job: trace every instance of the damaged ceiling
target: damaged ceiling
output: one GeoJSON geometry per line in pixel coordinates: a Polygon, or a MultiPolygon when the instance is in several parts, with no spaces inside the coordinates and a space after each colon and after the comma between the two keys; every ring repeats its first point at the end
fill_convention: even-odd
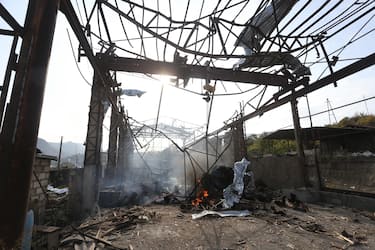
{"type": "Polygon", "coordinates": [[[154,74],[168,74],[177,78],[174,82],[177,88],[185,88],[203,96],[211,94],[206,88],[197,92],[193,85],[201,84],[201,79],[206,80],[206,85],[215,86],[215,95],[222,95],[238,93],[225,87],[234,83],[244,89],[243,84],[255,84],[258,88],[249,92],[244,107],[246,120],[291,101],[291,93],[296,91],[295,97],[302,96],[331,83],[336,86],[338,80],[372,65],[374,60],[372,48],[357,47],[370,39],[373,31],[372,25],[374,1],[326,1],[320,2],[308,1],[248,0],[232,1],[194,1],[188,0],[176,2],[170,1],[97,1],[93,3],[82,2],[74,6],[94,51],[105,53],[102,60],[109,70],[142,73],[150,77],[154,74]],[[356,61],[360,64],[353,67],[345,67],[356,61]]]}
{"type": "MultiPolygon", "coordinates": [[[[127,156],[137,142],[130,125],[137,125],[140,133],[145,131],[152,135],[156,131],[171,141],[182,154],[187,155],[192,165],[196,164],[187,149],[179,147],[165,134],[157,130],[159,114],[160,105],[155,123],[147,127],[128,116],[119,98],[119,93],[123,92],[117,78],[117,72],[141,73],[153,79],[157,75],[168,75],[172,77],[170,84],[199,95],[208,103],[207,125],[205,130],[206,168],[201,168],[201,172],[209,172],[227,148],[224,142],[228,138],[218,133],[230,128],[234,131],[229,141],[235,145],[236,161],[245,149],[243,144],[244,134],[242,122],[290,102],[293,108],[293,115],[297,142],[299,129],[296,99],[330,84],[336,86],[339,80],[372,66],[375,62],[374,47],[360,46],[371,42],[374,26],[370,24],[374,16],[375,1],[366,0],[360,1],[327,0],[323,1],[299,0],[275,0],[173,1],[169,0],[145,1],[115,0],[101,1],[38,0],[30,1],[24,27],[17,22],[1,3],[0,14],[10,28],[0,30],[0,34],[14,37],[0,100],[1,113],[0,158],[2,165],[0,180],[0,204],[6,204],[0,212],[0,234],[10,231],[5,241],[11,245],[21,236],[24,221],[44,93],[47,69],[58,10],[64,14],[79,42],[77,62],[86,57],[94,70],[87,135],[81,194],[81,212],[91,212],[98,198],[101,168],[101,150],[104,106],[111,106],[114,127],[110,128],[109,162],[108,169],[112,168],[111,158],[125,166],[130,165],[127,156]],[[248,101],[244,102],[240,112],[219,130],[209,133],[210,114],[214,95],[233,95],[238,93],[248,93],[248,101]],[[210,154],[216,159],[210,167],[208,147],[215,143],[225,149],[210,154]],[[14,82],[11,96],[8,90],[11,77],[15,71],[14,82]],[[239,89],[234,92],[226,87],[231,84],[239,89]],[[18,52],[18,38],[22,38],[22,45],[18,52]],[[252,84],[245,92],[242,87],[252,84]],[[200,91],[194,88],[200,84],[200,91]],[[214,134],[213,140],[207,139],[214,134]]],[[[171,134],[185,133],[185,128],[178,129],[165,125],[171,134]]],[[[121,173],[111,172],[112,177],[124,181],[124,168],[121,173]]],[[[141,92],[130,95],[142,96],[141,92]]],[[[297,149],[300,156],[302,146],[297,149]]]]}

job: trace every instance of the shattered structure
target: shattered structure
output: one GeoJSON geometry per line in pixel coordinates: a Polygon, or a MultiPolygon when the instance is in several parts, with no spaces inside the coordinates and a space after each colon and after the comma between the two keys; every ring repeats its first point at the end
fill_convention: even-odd
{"type": "MultiPolygon", "coordinates": [[[[15,19],[4,4],[0,2],[0,16],[8,28],[0,30],[0,35],[13,38],[0,92],[0,248],[9,248],[28,243],[28,238],[24,225],[30,224],[30,215],[26,216],[29,198],[47,70],[58,13],[63,13],[79,43],[77,61],[87,59],[94,71],[85,146],[84,168],[71,174],[69,195],[54,199],[53,209],[69,199],[65,205],[72,218],[87,218],[82,224],[64,229],[37,227],[37,231],[50,235],[56,232],[65,238],[60,245],[61,249],[74,247],[78,240],[82,248],[95,245],[120,249],[133,249],[129,238],[122,242],[113,235],[144,225],[141,233],[150,234],[147,223],[160,221],[156,212],[141,208],[118,208],[101,212],[98,206],[107,207],[143,204],[151,201],[161,204],[181,203],[181,211],[196,212],[232,207],[238,212],[203,212],[207,214],[254,216],[261,227],[267,221],[273,224],[270,233],[277,224],[303,229],[304,236],[314,238],[318,243],[315,248],[328,248],[326,240],[318,239],[309,233],[321,233],[335,241],[332,246],[346,247],[368,244],[371,249],[375,242],[362,234],[374,230],[373,214],[362,212],[359,220],[355,214],[341,211],[345,216],[365,222],[366,232],[357,233],[358,227],[350,221],[350,230],[337,232],[329,225],[322,226],[325,217],[335,220],[335,214],[315,205],[316,213],[309,214],[305,193],[276,195],[268,191],[267,186],[255,184],[258,172],[264,171],[269,179],[281,170],[273,169],[267,175],[267,169],[259,170],[260,159],[253,161],[247,154],[244,126],[246,121],[288,103],[292,108],[294,135],[297,147],[296,167],[290,178],[296,179],[297,187],[312,187],[311,175],[320,179],[321,172],[309,169],[309,156],[305,155],[297,103],[298,99],[330,84],[338,86],[339,81],[374,65],[375,57],[373,49],[342,56],[343,51],[362,39],[371,40],[375,1],[243,0],[207,1],[186,0],[182,1],[100,0],[75,2],[70,0],[29,0],[24,25],[15,19]],[[159,120],[160,103],[156,119],[148,123],[134,120],[120,98],[142,97],[143,91],[136,89],[123,89],[118,79],[118,72],[141,74],[151,78],[163,75],[170,76],[172,85],[199,95],[207,102],[208,112],[207,125],[203,127],[175,120],[168,124],[159,120]],[[247,93],[249,100],[218,130],[209,129],[214,96],[236,95],[239,91],[229,91],[226,86],[237,86],[241,94],[247,93]],[[105,164],[102,160],[103,122],[106,112],[111,109],[109,143],[105,164]],[[169,146],[160,151],[147,152],[154,139],[168,141],[169,146]],[[238,176],[234,164],[242,159],[244,163],[238,176]],[[352,37],[342,36],[348,29],[356,29],[352,37]],[[100,214],[91,222],[86,216],[100,214]],[[306,212],[302,216],[294,211],[306,212]],[[197,93],[195,86],[202,86],[197,93]],[[228,203],[231,195],[236,197],[228,203]],[[84,242],[87,237],[93,241],[84,242]]],[[[315,202],[339,199],[336,192],[322,192],[320,185],[310,195],[315,202]]],[[[374,204],[374,192],[360,192],[345,200],[362,201],[355,204],[374,204]]],[[[210,249],[233,248],[234,243],[216,241],[216,245],[207,240],[210,249]]],[[[204,241],[194,245],[186,234],[183,248],[203,248],[204,241]]],[[[255,243],[242,237],[234,245],[252,247],[255,243]]],[[[155,245],[154,238],[147,243],[138,242],[136,247],[146,249],[155,245]]],[[[241,221],[240,233],[249,231],[250,220],[245,226],[241,221]]],[[[296,240],[297,248],[311,243],[296,240]]],[[[180,231],[167,231],[178,239],[180,231]]],[[[189,228],[193,227],[190,221],[183,221],[189,228]]],[[[172,241],[170,246],[177,247],[179,242],[172,241]]],[[[288,242],[285,246],[294,249],[294,245],[288,242]]],[[[279,248],[268,242],[267,247],[279,248]]],[[[186,220],[183,214],[177,217],[186,220]]]]}

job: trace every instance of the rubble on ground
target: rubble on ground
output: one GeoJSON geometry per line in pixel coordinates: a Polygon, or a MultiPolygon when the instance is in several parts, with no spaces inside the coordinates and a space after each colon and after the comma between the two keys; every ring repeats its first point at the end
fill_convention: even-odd
{"type": "Polygon", "coordinates": [[[153,211],[137,206],[128,209],[126,208],[121,208],[107,209],[99,212],[97,216],[88,218],[81,223],[80,225],[76,226],[71,225],[66,228],[64,233],[63,238],[60,242],[60,249],[84,249],[84,247],[93,247],[90,249],[102,249],[106,247],[117,249],[129,249],[126,247],[118,246],[111,242],[120,237],[129,230],[134,230],[137,224],[149,223],[159,220],[158,215],[153,211]]]}

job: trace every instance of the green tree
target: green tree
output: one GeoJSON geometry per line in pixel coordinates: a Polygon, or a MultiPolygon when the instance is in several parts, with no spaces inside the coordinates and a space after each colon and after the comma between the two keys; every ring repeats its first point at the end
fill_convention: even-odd
{"type": "Polygon", "coordinates": [[[342,119],[337,123],[331,126],[333,127],[337,127],[356,126],[360,126],[375,127],[375,115],[367,115],[363,113],[359,113],[361,114],[357,114],[352,117],[345,117],[342,119]]]}
{"type": "Polygon", "coordinates": [[[269,133],[262,133],[264,134],[256,135],[250,135],[247,141],[247,150],[250,156],[251,155],[276,154],[284,154],[291,151],[295,151],[296,149],[296,144],[294,141],[282,140],[276,140],[264,139],[264,137],[269,133]]]}

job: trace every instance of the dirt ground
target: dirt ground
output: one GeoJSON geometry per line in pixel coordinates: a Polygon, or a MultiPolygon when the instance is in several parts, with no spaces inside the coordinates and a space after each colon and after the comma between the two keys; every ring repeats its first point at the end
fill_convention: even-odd
{"type": "MultiPolygon", "coordinates": [[[[281,208],[277,210],[257,210],[247,217],[229,217],[225,218],[215,217],[206,217],[192,221],[191,215],[193,212],[182,213],[178,205],[150,205],[141,208],[150,214],[154,214],[153,218],[143,217],[145,222],[136,224],[130,229],[119,231],[102,238],[121,249],[258,249],[375,249],[375,221],[374,214],[345,208],[313,205],[309,204],[309,212],[302,212],[287,208],[281,208]]],[[[111,249],[98,242],[95,249],[111,249]]],[[[96,235],[100,235],[100,231],[96,235]]]]}

